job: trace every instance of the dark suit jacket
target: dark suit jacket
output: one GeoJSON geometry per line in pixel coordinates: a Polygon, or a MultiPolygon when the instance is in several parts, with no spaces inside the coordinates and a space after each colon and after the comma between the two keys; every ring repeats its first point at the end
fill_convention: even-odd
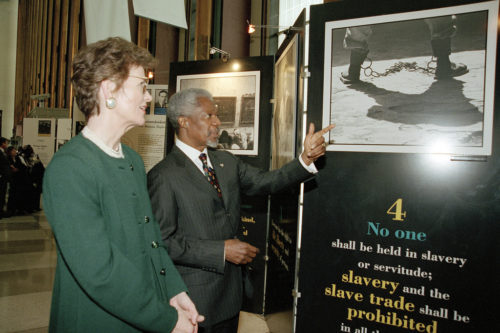
{"type": "Polygon", "coordinates": [[[10,180],[11,182],[11,172],[10,163],[6,154],[4,151],[0,150],[0,219],[3,214],[3,208],[5,204],[7,185],[10,180]]]}
{"type": "Polygon", "coordinates": [[[0,179],[4,180],[6,182],[10,180],[12,173],[9,160],[5,152],[1,151],[0,152],[0,179]]]}
{"type": "Polygon", "coordinates": [[[161,231],[169,253],[187,286],[191,297],[201,314],[206,315],[206,320],[200,325],[208,326],[235,316],[240,310],[242,299],[242,279],[240,266],[224,261],[224,240],[236,237],[240,221],[240,192],[251,195],[275,192],[289,185],[305,180],[311,176],[300,164],[299,160],[294,160],[280,169],[270,172],[265,172],[244,163],[228,152],[209,150],[208,154],[217,176],[221,188],[223,199],[218,198],[215,190],[196,166],[181,150],[174,146],[172,152],[148,173],[148,186],[154,213],[160,225],[161,231]]]}

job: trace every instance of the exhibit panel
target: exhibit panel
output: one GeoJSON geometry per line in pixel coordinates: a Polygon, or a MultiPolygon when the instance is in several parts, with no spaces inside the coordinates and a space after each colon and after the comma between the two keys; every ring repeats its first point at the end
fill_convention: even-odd
{"type": "MultiPolygon", "coordinates": [[[[219,144],[221,149],[227,150],[236,155],[249,164],[265,169],[269,168],[269,147],[271,127],[272,107],[271,103],[273,80],[268,79],[273,77],[273,56],[268,56],[224,60],[218,59],[172,63],[170,70],[169,95],[173,95],[177,91],[189,88],[200,88],[208,90],[212,95],[221,119],[219,144]]],[[[166,142],[168,152],[173,144],[173,131],[167,131],[166,142]]]]}
{"type": "Polygon", "coordinates": [[[23,145],[31,145],[44,165],[48,165],[55,151],[56,129],[56,118],[23,118],[23,145]]]}
{"type": "MultiPolygon", "coordinates": [[[[294,22],[293,26],[284,30],[285,38],[277,51],[274,75],[273,122],[271,149],[271,169],[277,169],[298,156],[302,152],[304,103],[303,103],[305,74],[304,53],[304,45],[306,12],[304,9],[294,22]]],[[[268,243],[269,263],[267,273],[265,313],[271,313],[293,309],[294,303],[295,278],[297,269],[296,261],[299,221],[299,204],[300,186],[296,185],[272,195],[270,201],[270,222],[268,234],[268,243]]]]}
{"type": "MultiPolygon", "coordinates": [[[[237,155],[239,159],[255,167],[268,170],[270,165],[270,153],[272,106],[271,102],[273,85],[273,75],[274,57],[269,56],[234,59],[182,62],[171,64],[170,73],[170,95],[182,89],[191,88],[202,88],[208,90],[213,96],[220,115],[221,125],[221,136],[226,132],[219,142],[219,149],[225,149],[237,155]]],[[[259,196],[249,197],[243,195],[241,199],[241,218],[239,239],[260,248],[260,252],[252,263],[246,265],[244,269],[244,297],[242,310],[260,314],[265,312],[264,305],[265,297],[267,242],[269,207],[269,196],[259,196]]],[[[168,123],[166,135],[167,155],[174,142],[173,130],[168,123]]]]}
{"type": "MultiPolygon", "coordinates": [[[[342,71],[348,71],[350,59],[344,56],[343,68],[333,71],[325,64],[326,23],[338,21],[424,11],[470,5],[497,13],[499,1],[439,1],[399,2],[380,0],[367,4],[360,1],[338,2],[311,7],[309,61],[308,120],[320,124],[335,122],[335,112],[345,112],[337,107],[341,100],[328,101],[332,110],[325,120],[324,103],[325,75],[347,99],[352,119],[338,118],[343,138],[331,139],[330,146],[347,137],[363,149],[329,149],[318,177],[305,185],[300,263],[296,332],[494,332],[500,329],[496,313],[496,299],[499,295],[497,266],[500,202],[500,126],[498,105],[493,109],[495,81],[482,80],[484,86],[476,84],[479,72],[491,75],[498,71],[498,59],[484,54],[492,51],[464,39],[457,47],[452,43],[450,59],[460,56],[469,71],[442,80],[435,72],[415,73],[405,69],[379,77],[360,75],[359,81],[347,83],[340,79],[342,71]],[[492,150],[443,150],[444,154],[433,154],[428,151],[399,149],[385,150],[373,149],[373,128],[386,126],[378,138],[405,147],[405,141],[399,141],[400,130],[412,135],[416,129],[431,142],[436,132],[463,134],[476,125],[482,131],[473,130],[466,138],[483,136],[480,142],[489,144],[492,150]],[[432,111],[444,121],[438,130],[432,114],[426,108],[430,97],[423,91],[402,92],[409,82],[419,82],[419,88],[427,86],[427,91],[440,84],[440,103],[432,111]],[[484,101],[475,106],[476,100],[469,100],[471,108],[462,109],[464,99],[456,99],[457,94],[467,95],[472,85],[482,86],[484,101]],[[486,96],[489,92],[492,109],[486,111],[486,96]],[[486,60],[485,65],[477,65],[466,60],[486,60]],[[391,104],[399,90],[398,108],[391,104]],[[481,59],[466,56],[478,52],[483,54],[481,59]],[[487,125],[492,136],[487,139],[487,125]],[[419,80],[411,75],[424,75],[419,80]],[[466,118],[467,124],[458,124],[466,118]],[[488,125],[485,117],[491,117],[488,125]]],[[[408,32],[416,33],[414,26],[407,29],[384,30],[385,49],[395,48],[406,49],[401,43],[419,44],[418,39],[405,37],[408,32]]],[[[497,38],[497,15],[477,14],[465,18],[471,25],[456,32],[477,35],[472,31],[478,19],[483,20],[485,30],[490,34],[493,25],[495,43],[497,38]]],[[[388,65],[414,56],[401,53],[399,59],[392,54],[383,54],[373,46],[373,59],[379,55],[388,65]]],[[[348,53],[341,37],[331,49],[332,54],[348,53]]],[[[459,140],[463,147],[471,147],[479,140],[459,140]]],[[[432,56],[432,50],[421,49],[418,56],[432,56]]],[[[425,24],[419,33],[430,33],[425,24]]],[[[330,137],[335,137],[336,127],[330,137]]]]}
{"type": "Polygon", "coordinates": [[[272,138],[272,154],[271,169],[278,169],[295,158],[297,153],[295,151],[297,126],[296,122],[297,118],[298,72],[299,68],[298,64],[299,60],[299,36],[297,33],[289,42],[282,54],[276,61],[275,67],[273,123],[272,138]]]}
{"type": "Polygon", "coordinates": [[[165,152],[166,118],[166,112],[168,105],[168,85],[153,85],[151,84],[147,86],[147,90],[152,97],[152,100],[146,109],[145,122],[144,126],[137,126],[126,132],[122,138],[122,142],[130,147],[138,153],[143,160],[146,172],[151,169],[164,158],[165,152]]]}

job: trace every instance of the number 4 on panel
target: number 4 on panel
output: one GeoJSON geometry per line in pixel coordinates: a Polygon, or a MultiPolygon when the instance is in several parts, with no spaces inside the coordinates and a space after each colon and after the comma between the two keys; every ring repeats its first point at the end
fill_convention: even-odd
{"type": "Polygon", "coordinates": [[[402,198],[398,198],[389,208],[386,213],[389,215],[394,215],[393,220],[398,221],[403,221],[406,216],[406,211],[402,212],[403,206],[403,200],[402,198]]]}

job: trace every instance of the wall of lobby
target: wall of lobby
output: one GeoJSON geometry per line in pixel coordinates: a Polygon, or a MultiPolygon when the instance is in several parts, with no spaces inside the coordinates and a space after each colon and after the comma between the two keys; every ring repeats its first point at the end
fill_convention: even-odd
{"type": "MultiPolygon", "coordinates": [[[[45,107],[72,109],[73,94],[70,83],[71,61],[79,48],[86,45],[83,0],[2,0],[0,4],[0,45],[3,51],[0,55],[0,72],[2,79],[0,83],[0,108],[3,112],[1,128],[1,135],[11,137],[17,125],[21,125],[24,118],[37,103],[30,99],[30,95],[51,94],[50,99],[45,103],[45,107]]],[[[188,30],[179,29],[169,25],[134,16],[132,0],[128,0],[132,41],[147,49],[161,61],[155,71],[154,84],[168,84],[170,62],[219,58],[219,54],[210,55],[209,50],[210,46],[214,46],[230,53],[232,58],[266,55],[274,55],[278,48],[280,34],[278,26],[291,25],[300,11],[311,4],[323,2],[315,0],[302,0],[298,3],[291,4],[283,0],[244,0],[234,1],[212,0],[185,0],[188,30]],[[247,20],[254,24],[264,26],[251,35],[247,33],[247,20]]]]}
{"type": "Polygon", "coordinates": [[[17,0],[9,0],[5,1],[0,1],[0,47],[2,51],[0,54],[0,110],[2,110],[1,121],[1,136],[8,137],[12,136],[12,127],[14,115],[15,72],[16,62],[17,18],[18,9],[17,0]]]}

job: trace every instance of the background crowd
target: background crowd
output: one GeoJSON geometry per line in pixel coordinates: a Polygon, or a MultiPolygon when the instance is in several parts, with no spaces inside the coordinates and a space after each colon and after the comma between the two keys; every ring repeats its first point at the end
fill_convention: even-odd
{"type": "Polygon", "coordinates": [[[30,145],[19,147],[19,151],[15,146],[9,146],[9,141],[2,137],[0,140],[0,218],[16,215],[20,215],[32,213],[40,210],[40,198],[42,190],[42,181],[45,168],[38,156],[30,145]]]}

